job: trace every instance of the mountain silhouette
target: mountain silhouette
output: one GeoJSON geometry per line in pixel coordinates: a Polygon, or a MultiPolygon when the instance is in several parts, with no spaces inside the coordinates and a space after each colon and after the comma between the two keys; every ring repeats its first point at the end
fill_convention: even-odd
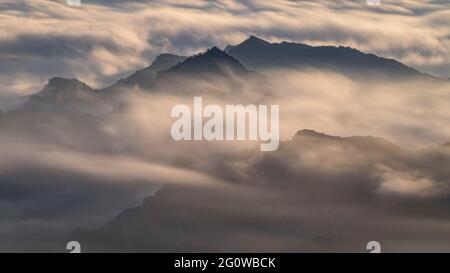
{"type": "Polygon", "coordinates": [[[151,91],[169,93],[167,92],[178,93],[182,89],[185,94],[189,93],[198,94],[199,88],[203,94],[212,93],[219,94],[225,90],[231,90],[234,92],[239,92],[241,88],[242,79],[247,80],[254,74],[249,71],[236,59],[216,47],[212,47],[204,52],[190,57],[169,69],[158,72],[152,86],[151,91]],[[203,84],[206,83],[213,88],[206,90],[203,84]],[[225,89],[223,84],[229,86],[225,89]],[[211,83],[217,82],[216,85],[211,83]]]}
{"type": "Polygon", "coordinates": [[[352,48],[345,47],[321,46],[316,47],[303,44],[287,42],[271,43],[251,35],[247,40],[235,46],[227,46],[223,51],[216,47],[211,48],[202,53],[188,57],[166,54],[159,55],[150,66],[136,72],[112,85],[99,90],[95,90],[75,79],[66,79],[58,77],[50,79],[47,85],[39,92],[29,97],[28,101],[18,107],[22,109],[35,110],[49,110],[62,109],[65,105],[70,108],[77,109],[85,108],[99,99],[109,100],[110,96],[137,87],[146,90],[160,91],[179,90],[180,86],[193,84],[196,80],[211,81],[222,78],[235,89],[239,89],[239,81],[233,79],[254,75],[253,70],[257,71],[275,69],[295,69],[299,68],[329,70],[350,76],[357,81],[363,76],[375,79],[379,77],[387,77],[391,79],[401,79],[406,76],[428,80],[437,80],[431,76],[424,74],[397,61],[380,57],[373,54],[367,54],[352,48]]]}
{"type": "Polygon", "coordinates": [[[94,90],[90,87],[84,83],[76,79],[69,79],[58,77],[50,79],[41,92],[38,93],[32,96],[35,97],[56,97],[61,96],[76,97],[80,97],[93,92],[94,90]]]}
{"type": "Polygon", "coordinates": [[[234,58],[216,47],[214,47],[202,53],[189,57],[179,56],[171,54],[163,54],[158,56],[152,64],[152,65],[142,70],[136,72],[126,78],[120,80],[115,84],[101,90],[103,94],[111,93],[111,91],[119,91],[128,88],[138,87],[142,89],[155,91],[159,88],[171,89],[171,85],[178,85],[181,80],[193,80],[208,77],[225,77],[229,78],[234,75],[242,75],[248,73],[247,69],[234,58]]]}
{"type": "Polygon", "coordinates": [[[163,75],[172,75],[176,74],[193,75],[209,73],[209,74],[222,75],[226,75],[230,73],[244,73],[248,72],[246,68],[237,60],[228,54],[221,50],[216,47],[212,47],[204,52],[193,56],[188,58],[182,62],[176,65],[165,71],[157,73],[163,75]]]}
{"type": "MultiPolygon", "coordinates": [[[[329,249],[345,248],[345,244],[336,240],[334,232],[348,234],[344,228],[334,224],[332,233],[323,232],[327,239],[317,243],[314,228],[305,230],[305,223],[314,223],[314,226],[322,226],[330,223],[330,218],[339,219],[339,215],[323,214],[322,207],[325,203],[342,202],[337,196],[347,195],[356,196],[354,205],[360,207],[365,205],[374,199],[375,178],[371,174],[371,170],[382,164],[395,166],[395,162],[408,153],[384,139],[372,137],[345,137],[331,136],[311,130],[300,130],[292,140],[281,144],[280,149],[269,155],[257,152],[244,153],[225,157],[219,156],[217,170],[213,170],[211,174],[233,185],[246,185],[238,188],[207,187],[178,184],[167,184],[153,196],[146,198],[141,206],[125,210],[101,228],[91,230],[79,229],[70,235],[70,240],[78,240],[87,252],[111,251],[138,252],[189,252],[270,251],[279,250],[300,251],[317,250],[323,247],[329,249]],[[287,217],[280,208],[290,207],[297,212],[304,206],[308,207],[308,213],[291,214],[287,217]],[[349,168],[341,156],[359,162],[353,168],[349,168]],[[237,171],[246,174],[240,178],[232,178],[229,174],[237,171]],[[284,236],[298,239],[298,244],[292,245],[289,240],[283,241],[284,236]],[[317,207],[313,210],[309,202],[317,202],[317,207]],[[319,161],[303,160],[311,156],[319,161]],[[244,235],[245,241],[239,240],[244,235]]],[[[380,234],[386,231],[380,228],[380,234]]]]}
{"type": "Polygon", "coordinates": [[[76,105],[82,107],[92,105],[96,99],[95,90],[84,83],[76,79],[67,79],[59,77],[56,77],[49,80],[48,82],[41,91],[30,96],[28,100],[21,106],[21,110],[36,111],[50,111],[65,110],[65,108],[71,108],[76,105]]]}
{"type": "Polygon", "coordinates": [[[158,72],[161,71],[166,70],[184,61],[188,57],[171,54],[162,54],[157,56],[151,65],[141,70],[137,71],[129,76],[108,87],[102,90],[106,92],[119,89],[125,88],[129,88],[138,87],[143,89],[147,89],[151,87],[152,82],[155,78],[158,72]]]}
{"type": "Polygon", "coordinates": [[[48,82],[41,91],[32,95],[28,96],[28,100],[11,112],[12,113],[20,111],[25,112],[45,112],[49,113],[53,112],[59,115],[72,113],[73,114],[81,114],[102,115],[112,110],[112,106],[101,95],[98,91],[90,87],[84,83],[76,79],[69,79],[58,77],[56,77],[49,80],[48,82]]]}
{"type": "Polygon", "coordinates": [[[410,76],[426,78],[432,77],[422,73],[395,60],[379,57],[373,54],[368,54],[349,47],[321,46],[312,46],[304,44],[288,42],[275,43],[271,43],[251,35],[249,38],[238,45],[234,46],[228,46],[223,50],[237,59],[246,67],[253,70],[266,70],[280,68],[303,68],[329,70],[350,75],[356,75],[383,76],[392,78],[410,76]]]}

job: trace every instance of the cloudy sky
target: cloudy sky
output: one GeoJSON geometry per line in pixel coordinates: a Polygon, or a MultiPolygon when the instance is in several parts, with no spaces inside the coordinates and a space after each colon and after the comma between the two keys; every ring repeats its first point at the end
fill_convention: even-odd
{"type": "Polygon", "coordinates": [[[54,76],[77,78],[95,87],[100,87],[113,82],[119,78],[147,65],[160,53],[192,54],[214,45],[221,47],[231,44],[236,44],[252,34],[271,41],[289,40],[317,45],[343,45],[397,59],[420,70],[445,78],[450,76],[450,2],[441,0],[407,0],[403,1],[385,0],[378,6],[369,6],[365,0],[272,1],[252,0],[227,0],[205,1],[195,0],[177,1],[173,0],[131,1],[101,0],[82,0],[82,7],[71,7],[63,0],[21,0],[15,1],[1,0],[0,6],[0,99],[3,105],[18,96],[38,91],[48,79],[54,76]]]}

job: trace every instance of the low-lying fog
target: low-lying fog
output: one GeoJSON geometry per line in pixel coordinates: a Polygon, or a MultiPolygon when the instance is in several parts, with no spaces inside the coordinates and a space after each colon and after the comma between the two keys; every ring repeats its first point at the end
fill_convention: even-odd
{"type": "MultiPolygon", "coordinates": [[[[335,250],[351,250],[361,244],[361,251],[365,251],[365,242],[384,239],[389,250],[449,250],[446,243],[450,237],[448,207],[450,174],[447,170],[450,162],[450,148],[440,145],[450,140],[450,85],[444,81],[428,82],[409,80],[392,82],[361,78],[355,79],[324,71],[297,71],[277,70],[246,76],[232,75],[232,79],[211,76],[198,80],[185,78],[154,90],[127,89],[106,102],[111,104],[111,110],[105,114],[71,112],[21,111],[3,113],[0,117],[0,208],[0,251],[65,251],[64,239],[77,228],[99,228],[127,208],[140,205],[145,197],[153,195],[165,184],[172,186],[180,203],[185,205],[183,217],[193,220],[200,207],[209,207],[230,221],[247,224],[216,227],[223,229],[222,233],[207,225],[200,235],[192,235],[192,241],[199,242],[220,234],[215,249],[199,243],[194,250],[245,250],[240,241],[254,242],[255,249],[270,251],[335,250]],[[193,105],[193,96],[202,96],[205,104],[257,104],[280,105],[280,149],[274,152],[260,152],[257,142],[198,141],[176,142],[170,137],[170,128],[175,119],[170,116],[171,108],[178,104],[193,105]],[[373,136],[385,138],[331,139],[307,130],[295,136],[300,129],[310,129],[330,135],[343,136],[373,136]],[[202,197],[190,198],[188,193],[195,188],[206,192],[202,197]],[[293,230],[288,232],[272,223],[282,223],[293,230]],[[188,186],[185,197],[178,191],[188,186]],[[252,202],[251,209],[239,210],[252,202]],[[292,243],[293,238],[300,238],[298,243],[292,243]]],[[[151,230],[151,224],[148,233],[161,232],[161,227],[151,230]]],[[[156,244],[166,249],[163,241],[156,244]]],[[[135,250],[150,250],[140,246],[135,250]]]]}

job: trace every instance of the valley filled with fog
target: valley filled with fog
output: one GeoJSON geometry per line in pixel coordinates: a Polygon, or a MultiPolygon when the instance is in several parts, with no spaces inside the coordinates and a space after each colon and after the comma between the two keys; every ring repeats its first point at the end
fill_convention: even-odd
{"type": "MultiPolygon", "coordinates": [[[[361,251],[369,240],[381,240],[387,251],[415,251],[448,250],[444,238],[448,238],[449,174],[450,148],[445,143],[450,139],[447,112],[450,93],[448,82],[416,71],[393,61],[345,48],[328,48],[350,54],[344,63],[340,60],[290,63],[281,62],[273,66],[252,63],[253,59],[233,57],[233,51],[214,48],[188,58],[171,55],[160,55],[151,66],[103,89],[94,89],[75,79],[53,78],[39,91],[11,110],[5,111],[0,118],[2,211],[7,211],[1,219],[2,250],[62,251],[68,238],[80,241],[86,251],[361,251]],[[192,105],[194,96],[202,96],[205,104],[280,105],[280,148],[273,152],[260,152],[258,141],[174,141],[169,134],[174,119],[170,116],[171,107],[178,104],[192,105]],[[365,58],[367,71],[352,68],[352,57],[365,58]],[[394,67],[386,74],[386,67],[394,67]]],[[[253,36],[236,47],[273,47],[268,43],[253,36]]],[[[302,45],[288,44],[290,50],[301,50],[302,45]]],[[[275,52],[287,49],[278,44],[271,49],[275,52]]]]}

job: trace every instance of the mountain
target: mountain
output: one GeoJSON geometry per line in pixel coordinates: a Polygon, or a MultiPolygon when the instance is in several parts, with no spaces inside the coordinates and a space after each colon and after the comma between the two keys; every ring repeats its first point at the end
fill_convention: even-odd
{"type": "Polygon", "coordinates": [[[128,90],[137,87],[147,90],[153,89],[155,92],[160,88],[164,88],[166,92],[168,87],[174,86],[176,90],[184,86],[181,82],[186,79],[192,82],[192,80],[204,79],[206,75],[224,77],[228,79],[232,75],[244,75],[248,73],[247,69],[243,66],[235,59],[216,47],[214,47],[202,53],[192,56],[188,58],[171,54],[160,54],[149,67],[140,70],[110,86],[99,90],[95,90],[80,81],[76,79],[68,79],[57,77],[50,79],[41,91],[28,97],[28,100],[15,110],[22,110],[38,112],[61,112],[66,111],[92,114],[105,113],[118,106],[114,104],[114,95],[118,94],[122,94],[124,89],[128,90]]]}
{"type": "Polygon", "coordinates": [[[152,85],[152,91],[157,92],[180,94],[181,91],[184,94],[190,93],[196,95],[201,90],[202,95],[211,94],[223,94],[231,92],[235,95],[242,90],[242,82],[246,80],[250,80],[250,77],[255,74],[249,71],[237,60],[217,47],[213,47],[204,52],[190,57],[169,69],[158,72],[155,80],[152,85]]]}
{"type": "MultiPolygon", "coordinates": [[[[138,71],[110,86],[99,90],[94,90],[85,84],[75,79],[64,79],[59,77],[51,79],[41,92],[30,96],[27,101],[18,108],[27,110],[58,111],[63,109],[88,111],[87,108],[102,100],[106,103],[111,103],[111,94],[122,93],[123,89],[130,89],[137,87],[147,90],[173,92],[178,93],[181,88],[188,86],[195,92],[204,86],[193,86],[200,82],[212,82],[218,79],[230,86],[229,90],[239,90],[242,83],[238,79],[250,75],[257,75],[249,70],[268,70],[277,68],[286,69],[306,68],[311,69],[325,69],[352,76],[366,76],[375,79],[379,77],[386,77],[397,79],[404,77],[413,77],[423,79],[436,79],[431,76],[419,72],[396,61],[361,52],[355,49],[345,47],[319,46],[315,47],[304,44],[286,42],[276,43],[270,43],[254,36],[252,36],[236,46],[227,46],[223,51],[214,46],[202,53],[189,57],[166,54],[159,55],[150,66],[138,71]]],[[[217,88],[210,92],[220,92],[217,88]]],[[[209,86],[218,86],[220,85],[209,84],[209,86]]]]}
{"type": "Polygon", "coordinates": [[[35,115],[38,113],[48,113],[46,114],[56,113],[60,116],[65,115],[72,115],[79,116],[87,115],[100,117],[110,112],[117,106],[113,102],[113,96],[106,95],[98,90],[91,88],[86,84],[76,79],[69,79],[56,77],[49,80],[42,90],[25,98],[24,102],[12,110],[7,112],[8,115],[31,112],[35,115]]]}
{"type": "Polygon", "coordinates": [[[166,70],[184,61],[188,57],[171,54],[162,54],[157,56],[150,66],[138,71],[110,86],[103,89],[106,92],[123,88],[129,88],[138,87],[143,89],[147,89],[151,87],[151,83],[155,78],[158,72],[161,71],[166,70]]]}
{"type": "Polygon", "coordinates": [[[169,69],[174,66],[184,61],[184,60],[189,57],[184,56],[180,56],[172,54],[162,54],[158,56],[157,57],[148,69],[145,69],[142,71],[147,70],[151,70],[155,72],[156,72],[169,69]]]}
{"type": "Polygon", "coordinates": [[[49,98],[53,98],[57,99],[62,97],[73,98],[80,98],[86,95],[91,94],[95,91],[84,83],[76,79],[69,79],[58,77],[56,77],[49,80],[47,84],[44,86],[43,90],[36,94],[31,97],[38,97],[42,98],[44,97],[49,98]]]}
{"type": "Polygon", "coordinates": [[[205,79],[205,77],[224,77],[228,78],[232,75],[244,75],[248,73],[247,69],[234,58],[216,47],[214,47],[202,53],[188,57],[166,54],[159,55],[149,67],[139,71],[126,78],[119,81],[115,84],[101,90],[103,94],[111,93],[111,91],[119,91],[125,88],[139,87],[143,89],[156,91],[159,89],[169,90],[178,88],[181,81],[186,80],[193,81],[191,80],[205,79]]]}
{"type": "Polygon", "coordinates": [[[190,75],[188,76],[203,74],[227,75],[230,73],[248,73],[247,69],[237,60],[228,54],[221,50],[216,47],[212,47],[204,52],[193,56],[188,58],[184,61],[166,71],[163,71],[157,74],[163,76],[172,75],[190,75]]]}
{"type": "Polygon", "coordinates": [[[360,75],[376,77],[380,76],[392,78],[410,76],[425,78],[431,78],[431,76],[422,73],[395,60],[380,57],[373,54],[368,54],[349,47],[321,46],[312,46],[304,44],[287,42],[275,43],[271,43],[251,35],[249,38],[238,45],[234,46],[227,46],[224,51],[239,60],[243,65],[252,70],[267,70],[281,68],[286,69],[293,68],[323,69],[351,75],[360,75]]]}
{"type": "MultiPolygon", "coordinates": [[[[291,141],[283,142],[278,151],[268,154],[255,151],[225,156],[210,157],[208,162],[217,167],[204,172],[226,182],[229,186],[168,184],[153,196],[146,198],[141,206],[125,210],[101,228],[91,230],[79,229],[70,235],[69,239],[79,241],[86,252],[110,251],[139,252],[239,252],[305,251],[364,249],[359,246],[368,234],[375,234],[377,238],[385,238],[386,231],[396,227],[382,225],[372,228],[365,224],[368,220],[379,221],[391,200],[386,196],[380,204],[379,188],[383,181],[378,173],[381,165],[394,169],[405,167],[400,163],[407,164],[409,154],[386,140],[373,137],[344,137],[332,136],[310,130],[300,130],[291,141]],[[358,234],[348,232],[349,222],[358,234]],[[352,208],[351,212],[341,209],[348,206],[352,208]],[[351,214],[362,210],[361,216],[351,214]],[[362,237],[352,242],[348,241],[358,236],[362,237]]],[[[394,204],[389,209],[391,213],[399,207],[409,207],[394,195],[394,204]]],[[[444,162],[450,162],[450,156],[444,162]]]]}
{"type": "Polygon", "coordinates": [[[104,113],[110,111],[113,104],[110,96],[120,92],[125,88],[139,87],[145,89],[150,88],[154,79],[159,71],[168,69],[182,62],[187,57],[170,54],[162,54],[157,56],[151,65],[143,69],[136,72],[112,85],[99,90],[95,90],[84,83],[76,79],[68,79],[59,77],[51,78],[41,91],[28,97],[27,101],[16,110],[20,110],[46,112],[60,112],[64,111],[86,113],[104,113]]]}
{"type": "Polygon", "coordinates": [[[35,94],[31,95],[28,99],[19,109],[29,111],[42,111],[46,112],[67,111],[78,111],[84,109],[88,109],[95,105],[99,102],[95,90],[84,83],[76,79],[68,79],[56,77],[49,80],[48,82],[41,91],[35,94]]]}

